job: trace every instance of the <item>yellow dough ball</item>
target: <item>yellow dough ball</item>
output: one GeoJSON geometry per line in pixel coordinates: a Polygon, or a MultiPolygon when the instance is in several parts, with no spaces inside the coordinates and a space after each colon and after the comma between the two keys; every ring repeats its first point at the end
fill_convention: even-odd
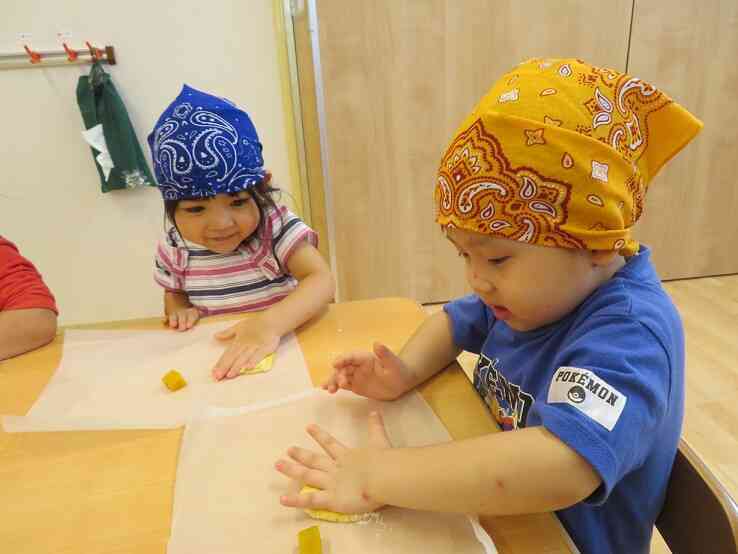
{"type": "Polygon", "coordinates": [[[173,392],[178,390],[186,386],[186,381],[183,377],[179,372],[175,370],[171,370],[163,376],[162,381],[169,390],[173,392]]]}

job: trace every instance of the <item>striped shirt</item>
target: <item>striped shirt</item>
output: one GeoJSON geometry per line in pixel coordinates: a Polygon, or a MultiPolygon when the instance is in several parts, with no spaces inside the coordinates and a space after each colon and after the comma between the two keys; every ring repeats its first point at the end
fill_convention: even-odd
{"type": "Polygon", "coordinates": [[[304,241],[317,247],[317,234],[298,217],[281,205],[277,210],[270,210],[265,215],[267,220],[264,230],[264,236],[245,241],[232,253],[222,254],[216,253],[183,238],[173,226],[165,233],[156,250],[154,280],[168,291],[186,293],[190,302],[205,316],[225,313],[258,310],[266,308],[278,302],[296,288],[297,280],[288,273],[287,262],[297,247],[304,241]]]}

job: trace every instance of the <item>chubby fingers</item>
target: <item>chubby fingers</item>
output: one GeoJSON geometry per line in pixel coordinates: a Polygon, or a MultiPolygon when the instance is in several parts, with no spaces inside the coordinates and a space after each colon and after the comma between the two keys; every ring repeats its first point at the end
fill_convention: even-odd
{"type": "Polygon", "coordinates": [[[335,371],[331,376],[322,383],[321,387],[325,390],[332,394],[336,393],[338,389],[337,376],[335,371]]]}
{"type": "Polygon", "coordinates": [[[243,369],[252,369],[256,362],[256,358],[259,354],[260,350],[258,347],[244,347],[231,364],[226,374],[226,378],[230,379],[240,376],[243,369]]]}
{"type": "Polygon", "coordinates": [[[196,323],[199,319],[199,313],[197,309],[191,308],[186,311],[186,318],[185,329],[187,330],[192,328],[196,323]]]}
{"type": "Polygon", "coordinates": [[[167,317],[167,325],[172,329],[177,329],[178,327],[178,316],[177,312],[171,312],[167,317]]]}
{"type": "Polygon", "coordinates": [[[320,509],[331,509],[331,493],[322,490],[303,493],[297,493],[289,495],[284,495],[280,497],[280,504],[286,507],[320,509]]]}
{"type": "Polygon", "coordinates": [[[378,411],[374,411],[369,414],[368,430],[369,438],[369,443],[373,446],[379,448],[387,448],[391,447],[391,443],[387,434],[382,416],[378,411]]]}
{"type": "Polygon", "coordinates": [[[245,347],[232,343],[218,360],[212,371],[213,377],[217,380],[221,380],[227,377],[232,378],[238,376],[243,365],[237,365],[241,359],[248,359],[248,356],[257,348],[253,347],[245,347]]]}
{"type": "Polygon", "coordinates": [[[330,378],[323,383],[322,388],[333,394],[339,389],[346,389],[350,391],[353,374],[354,372],[352,367],[348,368],[342,369],[337,369],[330,378]]]}
{"type": "Polygon", "coordinates": [[[333,364],[334,369],[343,369],[360,366],[372,360],[372,354],[364,351],[356,351],[340,355],[334,359],[333,364]]]}
{"type": "Polygon", "coordinates": [[[335,464],[328,456],[321,454],[302,448],[293,446],[288,449],[287,453],[290,458],[308,468],[328,472],[332,470],[335,466],[335,464]]]}
{"type": "Polygon", "coordinates": [[[312,424],[307,427],[307,432],[333,460],[335,460],[347,451],[347,447],[329,433],[317,425],[312,424]]]}
{"type": "Polygon", "coordinates": [[[327,473],[322,471],[308,468],[299,463],[290,460],[280,459],[275,464],[275,470],[292,479],[319,489],[324,489],[328,487],[331,481],[327,473]]]}

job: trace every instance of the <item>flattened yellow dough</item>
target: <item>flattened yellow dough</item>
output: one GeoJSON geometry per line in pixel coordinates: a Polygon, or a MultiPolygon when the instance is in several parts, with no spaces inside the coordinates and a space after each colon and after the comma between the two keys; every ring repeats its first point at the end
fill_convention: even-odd
{"type": "Polygon", "coordinates": [[[263,359],[254,367],[249,369],[243,368],[240,371],[240,375],[251,375],[270,371],[272,367],[274,356],[274,352],[263,359]]]}
{"type": "MultiPolygon", "coordinates": [[[[351,523],[361,521],[367,519],[370,515],[369,513],[361,514],[347,514],[329,511],[327,510],[318,510],[306,508],[304,510],[311,518],[325,521],[343,523],[351,523]]],[[[301,494],[321,490],[305,484],[300,491],[301,494]]]]}

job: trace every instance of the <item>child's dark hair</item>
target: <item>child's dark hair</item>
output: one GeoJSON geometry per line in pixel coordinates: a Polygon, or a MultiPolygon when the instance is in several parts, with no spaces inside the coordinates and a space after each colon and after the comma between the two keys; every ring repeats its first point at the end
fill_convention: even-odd
{"type": "MultiPolygon", "coordinates": [[[[282,216],[273,197],[281,194],[281,190],[271,185],[270,175],[266,175],[268,176],[258,184],[248,188],[243,192],[248,192],[254,200],[258,208],[260,215],[260,220],[257,229],[243,242],[251,242],[256,239],[269,240],[274,257],[278,264],[281,271],[285,271],[276,255],[274,238],[280,235],[283,224],[282,216]],[[278,215],[280,222],[280,228],[274,231],[274,237],[266,237],[266,219],[265,215],[273,209],[278,215]]],[[[202,198],[184,198],[175,200],[164,200],[164,207],[166,216],[171,223],[176,227],[176,221],[174,215],[179,202],[183,200],[202,200],[202,198]]],[[[231,196],[235,196],[239,193],[231,193],[231,196]]]]}

